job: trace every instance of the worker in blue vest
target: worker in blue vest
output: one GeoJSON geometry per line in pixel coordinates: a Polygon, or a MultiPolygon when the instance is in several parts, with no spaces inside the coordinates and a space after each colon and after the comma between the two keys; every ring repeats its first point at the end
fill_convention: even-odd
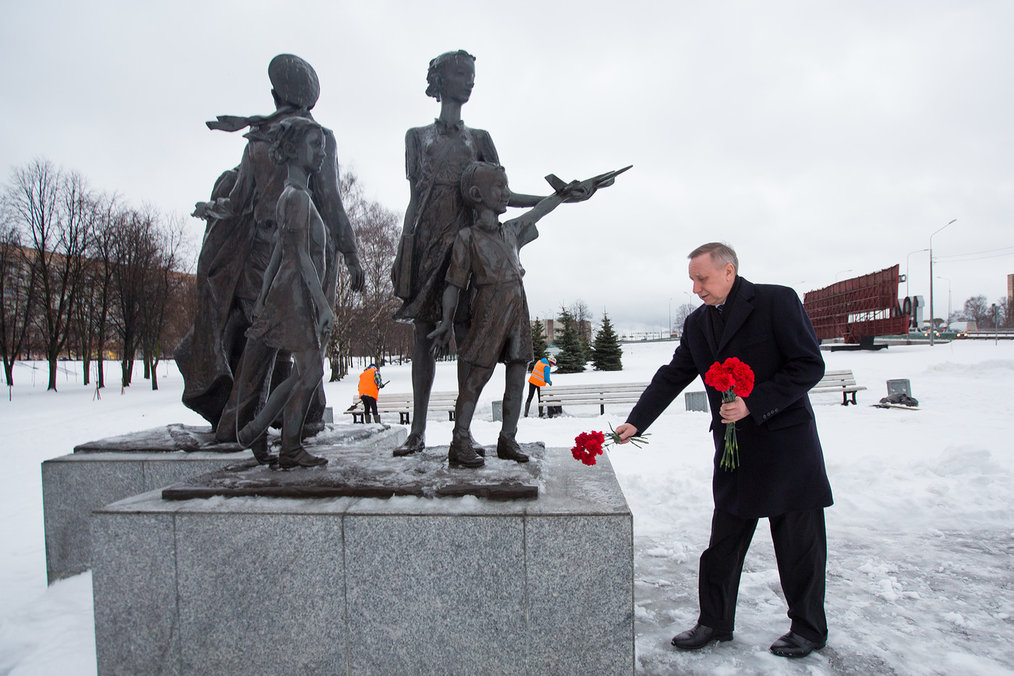
{"type": "MultiPolygon", "coordinates": [[[[529,389],[525,407],[524,417],[528,417],[531,402],[534,396],[538,393],[538,401],[541,402],[541,387],[552,384],[550,374],[551,367],[556,365],[557,361],[553,355],[540,359],[534,366],[528,380],[529,385],[529,389]]],[[[539,417],[543,416],[541,405],[539,408],[539,417]]]]}

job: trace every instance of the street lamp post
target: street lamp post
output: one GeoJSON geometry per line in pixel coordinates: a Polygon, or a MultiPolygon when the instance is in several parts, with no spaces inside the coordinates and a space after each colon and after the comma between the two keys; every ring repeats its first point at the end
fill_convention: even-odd
{"type": "Polygon", "coordinates": [[[930,326],[929,335],[931,348],[934,344],[934,312],[933,259],[932,240],[934,236],[957,220],[953,219],[930,235],[930,241],[929,251],[930,295],[930,326]]]}

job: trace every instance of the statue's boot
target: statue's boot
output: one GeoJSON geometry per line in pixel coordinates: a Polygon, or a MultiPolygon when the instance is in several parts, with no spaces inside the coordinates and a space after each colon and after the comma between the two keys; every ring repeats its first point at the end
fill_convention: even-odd
{"type": "Polygon", "coordinates": [[[525,463],[529,461],[529,456],[521,451],[520,447],[513,436],[506,436],[502,434],[498,437],[497,448],[497,458],[515,461],[519,463],[525,463]]]}
{"type": "Polygon", "coordinates": [[[269,453],[267,441],[267,433],[262,435],[250,445],[250,449],[258,463],[262,465],[271,465],[278,463],[278,455],[269,453]]]}
{"type": "Polygon", "coordinates": [[[486,452],[485,448],[474,439],[474,438],[469,431],[469,442],[476,454],[485,458],[486,452]]]}
{"type": "Polygon", "coordinates": [[[409,434],[405,442],[401,445],[393,450],[393,456],[398,457],[406,456],[423,451],[425,447],[425,439],[424,434],[418,434],[413,432],[409,434]]]}
{"type": "Polygon", "coordinates": [[[290,450],[282,450],[278,457],[277,467],[281,469],[290,469],[304,467],[318,467],[327,465],[328,461],[326,458],[315,456],[305,451],[306,450],[300,445],[290,450]]]}
{"type": "Polygon", "coordinates": [[[236,432],[236,440],[245,448],[249,448],[259,437],[264,436],[274,419],[294,394],[295,379],[290,378],[278,386],[264,406],[253,419],[236,432]]]}
{"type": "Polygon", "coordinates": [[[455,433],[452,437],[448,455],[448,459],[450,467],[478,468],[484,465],[484,458],[478,455],[468,434],[463,435],[455,433]]]}

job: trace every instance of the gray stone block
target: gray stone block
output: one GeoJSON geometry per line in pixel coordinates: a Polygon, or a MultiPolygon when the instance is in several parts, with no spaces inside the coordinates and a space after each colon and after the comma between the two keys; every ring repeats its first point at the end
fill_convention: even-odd
{"type": "MultiPolygon", "coordinates": [[[[45,539],[48,583],[84,572],[92,566],[89,521],[92,510],[123,499],[234,465],[254,462],[250,451],[217,452],[172,450],[176,444],[210,435],[210,429],[172,425],[78,445],[75,453],[42,462],[42,481],[45,539]]],[[[346,447],[378,449],[393,448],[405,440],[408,431],[399,426],[332,424],[309,444],[326,443],[346,447]]],[[[218,445],[223,448],[237,445],[218,445]]]]}
{"type": "Polygon", "coordinates": [[[908,397],[912,396],[910,380],[908,379],[890,379],[886,381],[888,395],[889,397],[896,394],[903,394],[908,397]]]}
{"type": "Polygon", "coordinates": [[[164,513],[133,513],[125,512],[98,515],[91,523],[95,551],[93,585],[97,668],[99,674],[131,676],[135,674],[179,674],[180,633],[175,580],[176,567],[172,515],[164,513]]]}
{"type": "Polygon", "coordinates": [[[528,674],[609,674],[630,673],[632,669],[630,652],[633,644],[633,588],[632,521],[628,517],[582,515],[555,517],[549,515],[527,519],[525,540],[529,626],[528,674]]]}
{"type": "Polygon", "coordinates": [[[42,462],[42,483],[47,571],[48,583],[84,572],[92,566],[89,523],[92,510],[122,499],[193,476],[221,469],[231,464],[253,460],[250,451],[232,453],[76,453],[42,462]]]}
{"type": "Polygon", "coordinates": [[[345,644],[342,529],[340,515],[220,513],[215,519],[206,513],[179,513],[176,517],[180,626],[180,672],[186,674],[264,674],[259,665],[278,664],[287,673],[347,673],[345,653],[333,648],[345,644]]]}
{"type": "Polygon", "coordinates": [[[418,673],[421,668],[430,673],[524,673],[525,625],[524,523],[522,517],[471,516],[373,515],[346,518],[349,632],[354,638],[349,649],[351,673],[364,674],[418,673]]]}
{"type": "Polygon", "coordinates": [[[545,482],[537,500],[491,501],[473,497],[428,499],[419,497],[302,499],[247,497],[166,502],[157,490],[96,510],[97,533],[104,551],[96,560],[95,611],[100,673],[359,673],[631,674],[634,667],[632,518],[606,456],[591,468],[574,461],[566,449],[547,449],[541,472],[545,482]],[[127,588],[117,588],[112,581],[129,574],[134,577],[127,588]]]}

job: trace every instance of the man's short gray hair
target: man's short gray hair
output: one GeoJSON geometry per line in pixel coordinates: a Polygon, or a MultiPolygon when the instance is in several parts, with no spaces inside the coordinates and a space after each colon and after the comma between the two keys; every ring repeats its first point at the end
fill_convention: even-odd
{"type": "Polygon", "coordinates": [[[705,254],[710,254],[713,261],[718,262],[732,264],[738,274],[738,258],[736,253],[731,247],[726,244],[718,242],[711,242],[700,246],[695,249],[688,255],[688,259],[693,259],[705,254]]]}

